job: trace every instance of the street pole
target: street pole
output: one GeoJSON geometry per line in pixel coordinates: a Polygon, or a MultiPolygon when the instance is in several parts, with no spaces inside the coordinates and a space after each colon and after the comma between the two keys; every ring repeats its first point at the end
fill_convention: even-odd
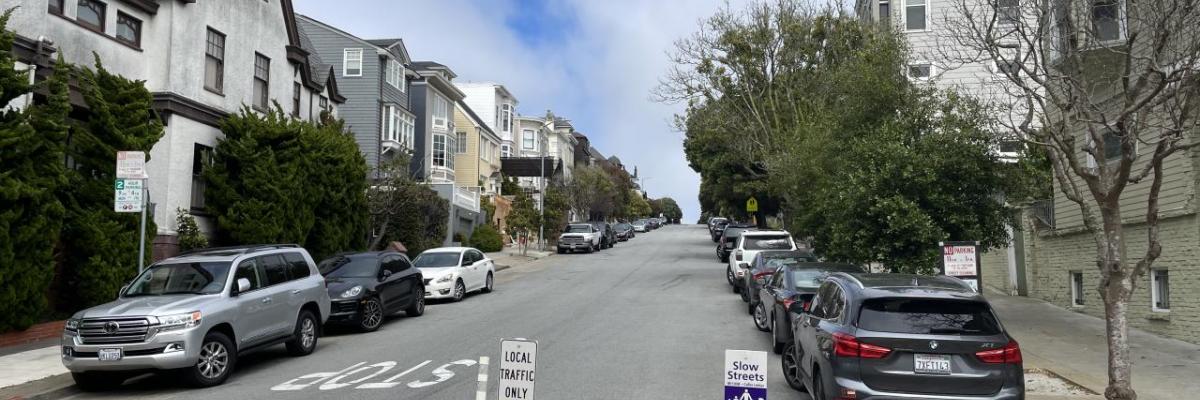
{"type": "Polygon", "coordinates": [[[139,235],[138,270],[140,274],[144,269],[145,238],[146,224],[146,211],[148,204],[148,190],[146,187],[146,181],[148,180],[143,179],[142,190],[142,200],[141,217],[139,235]]]}
{"type": "Polygon", "coordinates": [[[539,199],[539,209],[540,213],[539,224],[539,251],[544,251],[545,246],[544,229],[544,212],[545,182],[545,166],[544,164],[546,155],[545,142],[543,140],[542,147],[541,156],[539,160],[540,168],[540,179],[541,187],[539,199]]]}

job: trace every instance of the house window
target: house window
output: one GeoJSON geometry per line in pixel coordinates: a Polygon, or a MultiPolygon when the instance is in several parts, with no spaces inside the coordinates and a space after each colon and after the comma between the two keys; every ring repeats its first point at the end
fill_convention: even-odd
{"type": "Polygon", "coordinates": [[[494,147],[493,143],[484,141],[482,136],[478,136],[478,141],[482,144],[480,158],[484,161],[490,162],[492,158],[492,152],[494,151],[494,147]]]}
{"type": "Polygon", "coordinates": [[[105,31],[106,4],[102,2],[94,0],[79,0],[77,10],[77,21],[85,26],[101,32],[105,31]]]}
{"type": "Polygon", "coordinates": [[[362,75],[363,51],[361,48],[349,48],[344,49],[343,66],[343,76],[349,76],[358,77],[362,75]]]}
{"type": "Polygon", "coordinates": [[[523,130],[522,137],[522,148],[529,150],[535,149],[536,144],[535,139],[535,132],[532,130],[523,130]]]}
{"type": "Polygon", "coordinates": [[[142,21],[124,13],[118,12],[116,39],[135,47],[140,47],[141,29],[142,21]]]}
{"type": "Polygon", "coordinates": [[[400,132],[402,145],[410,149],[415,148],[415,118],[411,115],[401,113],[400,116],[400,125],[401,129],[400,132]]]}
{"type": "Polygon", "coordinates": [[[1099,41],[1103,42],[1117,40],[1121,39],[1121,22],[1120,20],[1121,8],[1120,0],[1094,0],[1092,10],[1092,18],[1094,33],[1099,41]]]}
{"type": "Polygon", "coordinates": [[[1083,273],[1080,271],[1070,271],[1072,306],[1084,306],[1084,298],[1083,273]]]}
{"type": "Polygon", "coordinates": [[[503,144],[501,147],[501,157],[504,158],[508,158],[512,157],[512,150],[511,146],[507,144],[503,144]]]}
{"type": "Polygon", "coordinates": [[[48,0],[48,12],[54,14],[59,15],[63,15],[63,8],[65,0],[48,0]]]}
{"type": "Polygon", "coordinates": [[[293,83],[293,89],[292,104],[293,108],[292,115],[296,117],[300,116],[301,108],[301,83],[293,83]]]}
{"type": "Polygon", "coordinates": [[[323,95],[319,97],[319,108],[323,111],[330,111],[329,106],[328,98],[323,95]]]}
{"type": "Polygon", "coordinates": [[[512,132],[512,105],[508,104],[504,104],[502,107],[502,120],[501,129],[505,132],[512,132]]]}
{"type": "Polygon", "coordinates": [[[212,165],[213,148],[197,143],[194,144],[192,174],[191,207],[194,210],[202,210],[206,208],[205,197],[206,182],[203,175],[204,171],[212,165]]]}
{"type": "Polygon", "coordinates": [[[879,21],[885,25],[890,26],[891,18],[890,5],[890,1],[881,1],[879,4],[879,21]]]}
{"type": "Polygon", "coordinates": [[[920,64],[909,65],[907,73],[910,79],[919,80],[928,80],[932,75],[932,65],[927,63],[920,64]]]}
{"type": "Polygon", "coordinates": [[[432,114],[434,128],[443,129],[443,130],[448,129],[449,104],[448,100],[440,95],[434,94],[432,101],[432,114]]]}
{"type": "Polygon", "coordinates": [[[467,154],[467,133],[462,131],[456,132],[456,144],[457,142],[456,151],[457,154],[467,154]]]}
{"type": "Polygon", "coordinates": [[[995,5],[997,21],[1003,25],[1011,25],[1017,23],[1020,19],[1021,14],[1019,6],[1019,0],[996,0],[995,5]]]}
{"type": "Polygon", "coordinates": [[[396,106],[389,105],[384,107],[383,125],[382,136],[382,140],[387,141],[391,141],[399,143],[401,140],[401,122],[400,113],[396,106]]]}
{"type": "MultiPolygon", "coordinates": [[[[1103,157],[1106,162],[1120,159],[1122,156],[1122,138],[1114,127],[1107,127],[1103,134],[1103,157]]],[[[1134,153],[1136,154],[1136,143],[1135,141],[1134,153]]]]}
{"type": "Polygon", "coordinates": [[[1150,274],[1151,278],[1152,311],[1170,311],[1170,295],[1168,270],[1164,269],[1153,269],[1150,274]]]}
{"type": "Polygon", "coordinates": [[[270,59],[256,52],[254,68],[253,96],[252,105],[261,111],[265,111],[268,103],[269,85],[269,77],[270,59]]]}
{"type": "Polygon", "coordinates": [[[905,29],[910,31],[927,29],[927,0],[906,0],[905,5],[905,29]]]}
{"type": "Polygon", "coordinates": [[[438,167],[446,167],[448,158],[446,153],[447,149],[447,136],[443,134],[433,134],[432,159],[432,165],[438,167]]]}
{"type": "Polygon", "coordinates": [[[219,93],[223,92],[223,72],[225,40],[225,35],[210,28],[207,32],[205,75],[205,80],[204,87],[209,90],[219,93]]]}
{"type": "Polygon", "coordinates": [[[394,60],[389,60],[388,65],[387,63],[385,78],[387,83],[396,88],[402,91],[404,90],[404,82],[403,78],[404,70],[403,66],[398,62],[394,60]]]}

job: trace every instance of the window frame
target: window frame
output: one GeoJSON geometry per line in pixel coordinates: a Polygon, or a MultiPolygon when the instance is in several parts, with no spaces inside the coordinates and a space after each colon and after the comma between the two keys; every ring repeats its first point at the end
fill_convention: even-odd
{"type": "Polygon", "coordinates": [[[467,154],[467,149],[468,137],[466,131],[456,131],[456,148],[455,154],[467,154]]]}
{"type": "Polygon", "coordinates": [[[449,168],[448,165],[449,154],[447,150],[449,143],[449,139],[448,135],[441,133],[435,133],[432,135],[430,148],[431,154],[431,159],[430,157],[431,166],[439,168],[449,168]]]}
{"type": "Polygon", "coordinates": [[[504,103],[501,107],[502,118],[501,125],[501,130],[504,132],[512,132],[513,109],[514,107],[508,103],[504,103]]]}
{"type": "Polygon", "coordinates": [[[877,4],[878,21],[886,25],[887,26],[891,26],[891,18],[892,10],[891,6],[892,0],[879,0],[877,4]]]}
{"type": "Polygon", "coordinates": [[[536,131],[531,130],[527,129],[522,129],[522,141],[521,148],[524,150],[537,150],[537,144],[536,131]]]}
{"type": "Polygon", "coordinates": [[[508,144],[502,144],[500,149],[501,151],[501,158],[511,158],[513,153],[512,150],[512,146],[508,144]]]}
{"type": "Polygon", "coordinates": [[[200,143],[193,143],[193,155],[191,176],[192,180],[191,190],[189,202],[189,208],[193,211],[205,211],[207,205],[204,199],[204,193],[207,187],[204,175],[204,170],[212,166],[213,160],[214,148],[200,143]],[[197,186],[199,186],[199,196],[200,202],[197,206],[197,186]],[[198,160],[197,157],[203,157],[198,160]]]}
{"type": "Polygon", "coordinates": [[[1069,283],[1071,299],[1071,307],[1084,307],[1086,303],[1084,294],[1083,271],[1069,271],[1069,283]]]}
{"type": "Polygon", "coordinates": [[[252,108],[264,112],[266,112],[270,104],[270,98],[269,94],[270,90],[270,58],[260,53],[255,52],[252,88],[252,108]],[[260,81],[262,85],[262,89],[261,93],[256,93],[260,81]],[[265,75],[260,77],[260,71],[265,75]],[[260,61],[265,61],[261,66],[260,61]]]}
{"type": "Polygon", "coordinates": [[[293,86],[292,107],[293,105],[292,115],[297,118],[300,117],[301,109],[301,96],[302,90],[300,82],[293,82],[293,86]]]}
{"type": "Polygon", "coordinates": [[[904,0],[902,18],[904,32],[927,32],[931,30],[930,25],[930,0],[904,0]],[[909,8],[922,7],[922,28],[909,28],[909,8]],[[918,5],[912,4],[918,2],[922,3],[918,5]]]}
{"type": "Polygon", "coordinates": [[[60,16],[64,16],[64,11],[66,3],[66,0],[49,0],[47,4],[47,12],[51,14],[60,16]]]}
{"type": "Polygon", "coordinates": [[[224,71],[225,51],[226,35],[219,31],[208,26],[206,32],[205,57],[204,89],[219,94],[223,94],[224,82],[224,71]],[[216,70],[214,76],[215,81],[213,86],[208,81],[208,59],[214,60],[216,70]],[[212,52],[216,46],[219,47],[219,55],[212,52]],[[213,38],[220,39],[220,44],[214,42],[213,38]]]}
{"type": "Polygon", "coordinates": [[[104,33],[106,29],[107,11],[107,3],[97,0],[76,0],[76,16],[75,21],[82,26],[100,33],[104,33]],[[87,4],[99,6],[98,15],[99,21],[99,25],[94,24],[81,18],[79,10],[84,7],[85,3],[87,4]]]}
{"type": "Polygon", "coordinates": [[[998,26],[1012,26],[1017,24],[1020,20],[1022,16],[1020,6],[1020,0],[995,0],[993,4],[993,9],[998,26]],[[1013,4],[1009,6],[1003,6],[1000,2],[1011,1],[1013,4]]]}
{"type": "Polygon", "coordinates": [[[142,28],[142,20],[120,11],[118,11],[116,29],[113,38],[121,42],[137,48],[141,48],[142,28]],[[131,22],[135,24],[131,29],[134,35],[134,39],[130,40],[121,36],[121,31],[124,26],[123,22],[131,22]]]}
{"type": "Polygon", "coordinates": [[[930,62],[926,61],[916,61],[905,66],[905,76],[911,80],[918,81],[931,81],[936,74],[936,70],[934,64],[930,62]],[[913,68],[921,66],[928,66],[928,75],[924,77],[916,77],[911,74],[913,68]]]}
{"type": "Polygon", "coordinates": [[[1122,0],[1090,0],[1091,5],[1088,16],[1091,23],[1092,32],[1091,33],[1097,43],[1102,45],[1120,42],[1126,39],[1127,31],[1126,21],[1127,17],[1126,3],[1122,0]],[[1109,39],[1104,39],[1100,37],[1100,32],[1098,28],[1096,16],[1097,3],[1101,1],[1111,2],[1116,11],[1115,21],[1117,29],[1117,34],[1115,38],[1109,39]]]}
{"type": "Polygon", "coordinates": [[[342,71],[342,77],[361,77],[363,74],[364,61],[363,50],[362,48],[343,48],[342,71]],[[351,69],[349,66],[351,62],[351,57],[349,56],[353,53],[357,53],[357,73],[353,74],[348,73],[351,69]]]}
{"type": "Polygon", "coordinates": [[[432,93],[431,119],[433,128],[448,131],[450,127],[450,103],[447,98],[437,93],[432,93]]]}
{"type": "Polygon", "coordinates": [[[1150,303],[1152,312],[1159,313],[1170,313],[1170,300],[1169,271],[1167,268],[1155,268],[1150,270],[1151,303],[1150,303]],[[1159,288],[1159,279],[1158,272],[1163,274],[1165,290],[1165,298],[1164,298],[1163,290],[1159,288]],[[1160,303],[1165,299],[1165,307],[1160,307],[1160,303]]]}

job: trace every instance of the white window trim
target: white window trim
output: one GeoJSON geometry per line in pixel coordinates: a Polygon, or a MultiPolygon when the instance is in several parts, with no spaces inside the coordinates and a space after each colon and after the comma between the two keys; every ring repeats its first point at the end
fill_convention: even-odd
{"type": "MultiPolygon", "coordinates": [[[[1096,169],[1098,166],[1097,156],[1104,159],[1103,163],[1117,162],[1120,160],[1120,156],[1110,159],[1106,156],[1104,143],[1095,143],[1090,133],[1086,131],[1082,134],[1086,135],[1086,139],[1091,146],[1093,153],[1096,153],[1096,156],[1084,153],[1087,159],[1087,167],[1091,169],[1096,169]]],[[[1140,149],[1139,143],[1135,140],[1134,145],[1133,152],[1136,157],[1140,149]]]]}
{"type": "Polygon", "coordinates": [[[344,48],[343,50],[342,77],[361,77],[363,70],[363,48],[344,48]],[[351,68],[348,68],[351,59],[350,54],[357,52],[358,74],[350,74],[346,72],[351,68]]]}
{"type": "Polygon", "coordinates": [[[385,81],[391,86],[403,92],[405,91],[404,84],[404,68],[402,64],[395,60],[389,58],[386,68],[386,72],[385,81]]]}
{"type": "Polygon", "coordinates": [[[904,32],[927,32],[931,31],[931,0],[923,0],[923,5],[925,8],[925,27],[922,29],[908,29],[907,22],[907,11],[909,7],[909,2],[913,0],[903,0],[902,3],[900,19],[904,32]]]}
{"type": "Polygon", "coordinates": [[[1070,298],[1070,303],[1071,307],[1084,307],[1086,304],[1080,304],[1076,302],[1076,299],[1084,300],[1084,295],[1078,291],[1075,279],[1078,274],[1080,281],[1079,287],[1083,286],[1082,282],[1083,276],[1082,271],[1069,271],[1069,284],[1071,297],[1070,298]]]}
{"type": "Polygon", "coordinates": [[[532,130],[521,130],[521,149],[526,150],[537,150],[537,144],[538,140],[537,136],[537,132],[532,130]],[[532,134],[532,139],[533,145],[526,147],[526,133],[532,134]]]}
{"type": "Polygon", "coordinates": [[[401,124],[400,137],[402,146],[410,150],[415,148],[415,116],[406,112],[401,112],[400,118],[401,124]]]}
{"type": "MultiPolygon", "coordinates": [[[[1102,47],[1123,43],[1127,38],[1127,11],[1126,2],[1123,0],[1117,0],[1118,10],[1118,14],[1117,18],[1119,32],[1117,38],[1109,40],[1102,40],[1098,37],[1094,37],[1096,44],[1102,47]]],[[[1088,9],[1088,19],[1094,29],[1095,22],[1094,19],[1094,3],[1091,8],[1088,9]]]]}
{"type": "Polygon", "coordinates": [[[451,106],[449,100],[439,94],[434,93],[432,98],[431,117],[433,128],[444,131],[450,131],[450,108],[451,106]],[[438,114],[439,106],[444,104],[445,115],[439,116],[438,114]]]}
{"type": "Polygon", "coordinates": [[[1151,301],[1150,302],[1152,312],[1159,313],[1170,313],[1169,302],[1168,304],[1168,308],[1159,308],[1157,305],[1159,298],[1159,292],[1155,272],[1160,271],[1168,271],[1168,286],[1169,284],[1169,270],[1165,268],[1156,268],[1150,270],[1151,301]]]}
{"type": "Polygon", "coordinates": [[[920,81],[924,82],[933,80],[933,79],[937,74],[936,65],[931,62],[927,61],[919,60],[906,64],[905,67],[904,73],[907,78],[914,81],[920,81]],[[910,71],[911,67],[920,65],[929,65],[929,77],[914,77],[910,75],[910,71]]]}

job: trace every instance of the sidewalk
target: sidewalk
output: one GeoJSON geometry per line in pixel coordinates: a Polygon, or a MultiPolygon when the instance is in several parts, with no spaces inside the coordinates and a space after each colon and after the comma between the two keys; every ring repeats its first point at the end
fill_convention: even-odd
{"type": "Polygon", "coordinates": [[[533,249],[527,250],[525,256],[521,254],[520,250],[515,247],[506,247],[502,250],[497,252],[484,253],[488,258],[493,260],[496,266],[496,271],[500,271],[515,266],[530,262],[550,256],[553,252],[537,251],[533,249]]]}
{"type": "MultiPolygon", "coordinates": [[[[1013,297],[989,292],[986,297],[999,314],[1001,321],[1012,336],[1020,343],[1026,369],[1035,368],[1046,369],[1095,392],[1102,394],[1107,383],[1107,346],[1104,334],[1105,323],[1102,319],[1063,309],[1040,300],[1023,297],[1013,297]]],[[[1140,400],[1165,400],[1189,397],[1186,393],[1200,394],[1200,346],[1131,329],[1130,333],[1131,351],[1133,355],[1133,384],[1140,400]]]]}

